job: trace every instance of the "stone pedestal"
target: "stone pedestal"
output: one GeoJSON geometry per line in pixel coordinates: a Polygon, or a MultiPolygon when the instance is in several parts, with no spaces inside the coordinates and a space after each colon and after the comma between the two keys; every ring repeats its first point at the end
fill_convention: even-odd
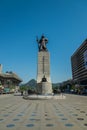
{"type": "Polygon", "coordinates": [[[49,52],[45,51],[42,51],[38,52],[38,61],[37,76],[37,92],[40,94],[52,94],[52,86],[50,76],[50,56],[49,52]],[[44,76],[46,79],[45,83],[43,80],[42,82],[42,80],[44,76]]]}
{"type": "Polygon", "coordinates": [[[52,84],[48,82],[42,82],[42,93],[43,95],[48,94],[52,94],[52,84]]]}

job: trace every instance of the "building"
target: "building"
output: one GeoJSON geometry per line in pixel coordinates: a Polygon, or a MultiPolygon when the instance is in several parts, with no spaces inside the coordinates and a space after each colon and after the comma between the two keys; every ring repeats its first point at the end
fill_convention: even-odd
{"type": "Polygon", "coordinates": [[[0,90],[7,88],[17,88],[18,84],[19,86],[19,83],[23,82],[22,81],[21,77],[20,79],[19,76],[11,71],[9,73],[8,71],[5,73],[2,72],[2,66],[0,63],[0,90]]]}
{"type": "Polygon", "coordinates": [[[80,85],[87,86],[87,38],[75,52],[71,57],[71,61],[72,71],[73,80],[78,84],[80,85]]]}

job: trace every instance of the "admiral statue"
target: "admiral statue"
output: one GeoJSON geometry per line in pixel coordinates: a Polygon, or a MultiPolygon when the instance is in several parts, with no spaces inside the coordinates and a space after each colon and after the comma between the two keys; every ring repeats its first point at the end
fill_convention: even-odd
{"type": "Polygon", "coordinates": [[[38,37],[37,39],[38,47],[39,51],[47,51],[46,44],[48,43],[48,39],[44,37],[46,36],[42,35],[39,41],[38,37]]]}

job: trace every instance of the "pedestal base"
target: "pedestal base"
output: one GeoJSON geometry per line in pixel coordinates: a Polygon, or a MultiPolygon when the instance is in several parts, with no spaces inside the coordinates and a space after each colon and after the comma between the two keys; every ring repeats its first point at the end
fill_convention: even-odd
{"type": "Polygon", "coordinates": [[[49,94],[47,95],[52,95],[52,84],[48,82],[40,82],[42,83],[38,83],[37,86],[37,93],[39,94],[46,95],[49,94]]]}
{"type": "Polygon", "coordinates": [[[60,95],[33,95],[23,96],[24,99],[29,100],[43,100],[52,99],[50,100],[54,99],[52,100],[56,99],[54,100],[61,99],[66,99],[66,96],[62,94],[58,94],[60,95]]]}

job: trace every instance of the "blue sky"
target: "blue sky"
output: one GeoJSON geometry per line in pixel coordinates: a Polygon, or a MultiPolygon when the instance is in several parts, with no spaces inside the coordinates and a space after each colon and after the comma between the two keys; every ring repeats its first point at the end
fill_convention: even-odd
{"type": "Polygon", "coordinates": [[[87,37],[87,0],[33,0],[0,0],[0,62],[3,66],[3,72],[10,71],[16,72],[23,80],[25,82],[26,82],[33,78],[36,79],[37,71],[37,55],[38,49],[36,41],[36,36],[40,37],[43,33],[49,40],[49,42],[47,46],[51,56],[50,60],[51,64],[51,76],[52,82],[61,82],[68,79],[72,78],[71,66],[71,62],[70,60],[71,56],[74,52],[81,44],[87,37]]]}

